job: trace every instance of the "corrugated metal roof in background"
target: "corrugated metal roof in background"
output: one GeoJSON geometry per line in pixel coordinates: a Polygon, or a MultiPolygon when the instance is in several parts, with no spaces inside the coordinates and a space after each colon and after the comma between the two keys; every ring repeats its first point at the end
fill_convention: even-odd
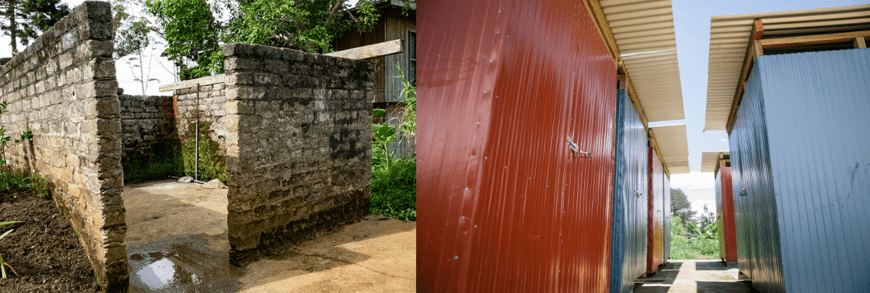
{"type": "Polygon", "coordinates": [[[650,127],[650,130],[653,134],[660,148],[664,163],[667,167],[670,174],[674,174],[689,173],[688,150],[688,146],[686,128],[686,124],[679,124],[677,125],[671,125],[650,127]]]}
{"type": "Polygon", "coordinates": [[[708,82],[705,130],[725,130],[738,84],[755,19],[761,19],[764,27],[763,39],[793,35],[805,35],[852,31],[870,30],[870,4],[863,5],[807,10],[736,15],[713,17],[711,23],[708,74],[708,82]]]}
{"type": "Polygon", "coordinates": [[[724,152],[703,152],[702,155],[701,172],[715,172],[715,168],[719,160],[719,156],[724,152]]]}
{"type": "Polygon", "coordinates": [[[634,285],[634,281],[644,273],[646,265],[647,215],[647,164],[648,144],[647,133],[625,90],[618,90],[617,101],[614,171],[612,243],[612,253],[610,287],[610,293],[623,293],[631,291],[634,285]]]}
{"type": "Polygon", "coordinates": [[[480,1],[444,0],[419,2],[419,76],[418,85],[419,103],[417,186],[418,194],[417,287],[418,292],[605,292],[609,284],[610,238],[601,235],[610,235],[613,166],[614,122],[616,114],[616,71],[610,55],[583,3],[565,0],[480,1]],[[592,156],[573,157],[567,138],[592,156]]]}
{"type": "Polygon", "coordinates": [[[645,113],[650,122],[677,120],[684,119],[684,113],[677,54],[672,5],[670,0],[601,0],[600,4],[605,15],[619,49],[627,71],[631,79],[645,113]]]}
{"type": "Polygon", "coordinates": [[[757,59],[763,93],[772,183],[775,194],[767,194],[776,204],[782,248],[783,275],[788,292],[870,292],[870,249],[870,219],[867,215],[870,206],[870,95],[870,49],[843,50],[764,56],[757,59]]]}
{"type": "MultiPolygon", "coordinates": [[[[734,198],[739,270],[751,278],[753,287],[763,292],[788,292],[784,282],[780,237],[777,218],[778,207],[775,200],[768,142],[767,121],[765,114],[765,106],[758,70],[759,61],[750,74],[746,89],[730,138],[730,153],[733,189],[735,194],[734,198]]],[[[821,290],[815,292],[825,292],[829,290],[821,290]]]]}

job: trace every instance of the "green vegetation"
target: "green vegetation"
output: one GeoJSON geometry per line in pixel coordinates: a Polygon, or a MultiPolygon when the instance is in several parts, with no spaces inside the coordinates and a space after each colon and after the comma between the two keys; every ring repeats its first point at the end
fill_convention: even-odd
{"type": "Polygon", "coordinates": [[[30,41],[40,36],[42,32],[48,29],[65,16],[71,12],[67,4],[62,4],[60,0],[0,0],[0,11],[2,11],[2,16],[0,16],[0,30],[5,35],[10,36],[10,43],[13,56],[19,52],[16,44],[27,46],[30,41]]]}
{"type": "MultiPolygon", "coordinates": [[[[199,128],[199,157],[198,170],[199,180],[206,181],[217,179],[225,183],[227,182],[227,172],[225,164],[222,159],[217,154],[220,145],[209,136],[210,127],[210,123],[200,123],[199,128]]],[[[184,174],[187,176],[193,176],[196,164],[195,160],[196,156],[196,140],[195,135],[192,135],[182,143],[182,150],[184,174]]],[[[192,122],[189,126],[189,133],[194,134],[196,127],[192,122]]]]}
{"type": "Polygon", "coordinates": [[[704,206],[705,211],[697,220],[693,218],[696,213],[690,209],[690,204],[684,192],[680,188],[671,189],[671,206],[672,210],[671,229],[671,259],[719,259],[719,246],[717,236],[718,228],[715,215],[704,206]]]}
{"type": "MultiPolygon", "coordinates": [[[[7,278],[5,267],[9,267],[16,276],[18,276],[17,272],[15,272],[14,268],[10,265],[4,262],[4,261],[1,255],[0,258],[0,275],[2,275],[2,278],[5,279],[7,278]]],[[[23,221],[9,221],[7,222],[0,222],[0,226],[3,226],[17,223],[21,223],[23,221]]],[[[1,240],[6,236],[15,230],[11,229],[0,235],[0,240],[1,240]]]]}
{"type": "Polygon", "coordinates": [[[165,179],[169,176],[178,176],[184,174],[184,166],[182,163],[182,155],[172,147],[163,143],[159,143],[153,145],[143,153],[145,154],[125,156],[121,159],[124,172],[124,178],[126,182],[140,182],[150,180],[154,180],[165,179]]]}
{"type": "MultiPolygon", "coordinates": [[[[6,165],[5,154],[9,146],[9,142],[12,140],[10,136],[6,135],[6,128],[0,125],[0,190],[12,190],[33,188],[37,192],[38,196],[50,195],[50,185],[49,181],[38,174],[28,175],[24,173],[13,171],[6,165]]],[[[19,138],[14,141],[15,145],[33,139],[32,131],[28,130],[20,134],[19,138]]],[[[9,105],[5,100],[0,103],[0,116],[9,105]]]]}
{"type": "Polygon", "coordinates": [[[223,72],[223,58],[219,41],[220,22],[215,18],[216,8],[203,0],[147,0],[145,4],[147,12],[158,19],[158,24],[162,30],[161,34],[168,44],[163,54],[180,68],[179,79],[184,80],[214,75],[223,72]],[[190,65],[187,61],[192,61],[196,65],[190,65]]]}
{"type": "Polygon", "coordinates": [[[43,196],[50,195],[50,182],[39,174],[35,174],[28,176],[23,173],[11,171],[2,171],[0,174],[0,190],[8,190],[29,189],[31,188],[35,190],[38,196],[43,196]]]}
{"type": "MultiPolygon", "coordinates": [[[[144,5],[148,14],[158,19],[157,24],[153,29],[144,24],[137,25],[133,19],[130,32],[137,33],[139,27],[158,32],[166,42],[166,48],[162,53],[179,68],[179,79],[185,80],[223,73],[224,56],[221,51],[223,44],[235,42],[293,48],[313,52],[330,53],[335,40],[347,31],[368,32],[375,26],[379,16],[373,5],[380,0],[358,0],[355,6],[348,5],[348,0],[247,0],[236,1],[217,0],[145,0],[144,5]]],[[[144,40],[147,33],[123,36],[121,40],[144,40]]]]}
{"type": "MultiPolygon", "coordinates": [[[[165,179],[169,176],[193,176],[196,165],[196,135],[192,135],[180,143],[180,149],[163,143],[154,144],[142,154],[123,158],[122,162],[126,182],[139,182],[158,179],[165,179]]],[[[220,145],[208,135],[210,128],[210,123],[201,123],[199,134],[199,166],[198,180],[205,181],[217,179],[225,183],[227,182],[227,173],[226,166],[222,158],[216,154],[220,145]]],[[[197,127],[192,122],[187,133],[194,134],[197,127]]]]}
{"type": "Polygon", "coordinates": [[[302,49],[309,52],[327,53],[331,51],[333,41],[347,31],[355,29],[361,32],[369,31],[376,25],[379,15],[374,8],[374,1],[362,0],[357,2],[355,16],[348,12],[352,7],[343,0],[240,0],[238,7],[228,25],[228,29],[223,36],[226,42],[236,42],[302,49]]]}
{"type": "MultiPolygon", "coordinates": [[[[406,158],[397,158],[394,152],[389,151],[388,146],[397,141],[397,131],[403,132],[406,139],[413,139],[416,128],[416,89],[401,75],[405,87],[403,91],[405,108],[405,112],[403,116],[403,121],[398,127],[385,123],[372,125],[373,134],[372,177],[371,183],[372,201],[369,209],[371,213],[404,220],[416,220],[416,163],[414,157],[406,158]]],[[[374,117],[378,118],[383,116],[386,111],[376,108],[373,112],[374,117]]]]}

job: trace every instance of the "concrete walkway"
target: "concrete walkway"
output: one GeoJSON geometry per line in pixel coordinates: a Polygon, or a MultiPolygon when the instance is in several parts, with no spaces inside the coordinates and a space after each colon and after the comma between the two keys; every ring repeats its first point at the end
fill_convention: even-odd
{"type": "Polygon", "coordinates": [[[736,263],[726,266],[721,261],[711,260],[670,260],[667,265],[660,268],[658,272],[653,275],[637,280],[633,293],[690,292],[696,293],[709,292],[756,292],[748,281],[738,281],[738,269],[736,263]]]}
{"type": "Polygon", "coordinates": [[[123,197],[126,209],[128,256],[130,267],[130,292],[243,292],[247,293],[274,292],[314,293],[329,292],[414,292],[416,281],[416,223],[369,215],[360,221],[329,231],[325,231],[316,238],[298,243],[291,251],[259,260],[242,268],[229,265],[227,226],[227,189],[207,189],[198,184],[182,183],[166,180],[125,186],[123,197]]]}

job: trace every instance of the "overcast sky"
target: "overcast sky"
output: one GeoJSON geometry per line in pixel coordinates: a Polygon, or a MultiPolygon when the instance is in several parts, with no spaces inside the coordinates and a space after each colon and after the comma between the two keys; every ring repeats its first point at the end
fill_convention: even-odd
{"type": "MultiPolygon", "coordinates": [[[[693,209],[700,212],[704,205],[715,211],[714,184],[713,173],[700,173],[701,152],[724,151],[728,150],[727,134],[723,131],[713,131],[703,132],[706,100],[707,71],[709,47],[710,18],[713,16],[780,11],[810,9],[865,4],[869,4],[870,0],[834,0],[828,1],[792,0],[673,0],[673,6],[685,116],[684,120],[651,123],[651,126],[683,123],[687,124],[691,174],[674,174],[671,179],[671,188],[680,188],[684,190],[692,204],[693,209]]],[[[142,94],[141,86],[133,80],[133,74],[129,65],[123,59],[116,61],[116,69],[119,86],[129,94],[142,94]]],[[[151,78],[160,79],[160,83],[152,83],[146,91],[147,95],[158,95],[158,84],[174,83],[174,77],[159,65],[162,64],[171,70],[171,65],[167,60],[155,56],[151,69],[151,78]]],[[[8,37],[4,36],[0,38],[0,56],[12,56],[8,37]]],[[[82,0],[69,0],[63,2],[73,7],[83,2],[82,0]]],[[[160,50],[155,50],[155,55],[159,55],[160,50]]]]}

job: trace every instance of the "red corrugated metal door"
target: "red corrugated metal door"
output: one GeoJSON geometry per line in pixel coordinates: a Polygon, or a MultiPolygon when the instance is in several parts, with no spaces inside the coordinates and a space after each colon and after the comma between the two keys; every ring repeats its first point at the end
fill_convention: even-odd
{"type": "Polygon", "coordinates": [[[418,158],[418,191],[417,290],[421,292],[604,292],[608,289],[615,106],[616,68],[582,1],[470,1],[450,0],[419,2],[419,51],[418,158]],[[576,145],[578,157],[573,156],[569,141],[576,145]]]}
{"type": "Polygon", "coordinates": [[[723,236],[724,236],[725,260],[730,262],[734,261],[738,261],[734,212],[734,203],[732,190],[733,188],[732,184],[730,167],[720,167],[719,171],[720,171],[722,190],[722,216],[724,232],[723,236]]]}
{"type": "Polygon", "coordinates": [[[647,258],[647,273],[650,274],[656,272],[660,264],[664,263],[664,208],[662,199],[664,195],[663,193],[663,167],[653,147],[649,147],[648,163],[648,174],[649,178],[648,191],[648,225],[647,258]]]}

